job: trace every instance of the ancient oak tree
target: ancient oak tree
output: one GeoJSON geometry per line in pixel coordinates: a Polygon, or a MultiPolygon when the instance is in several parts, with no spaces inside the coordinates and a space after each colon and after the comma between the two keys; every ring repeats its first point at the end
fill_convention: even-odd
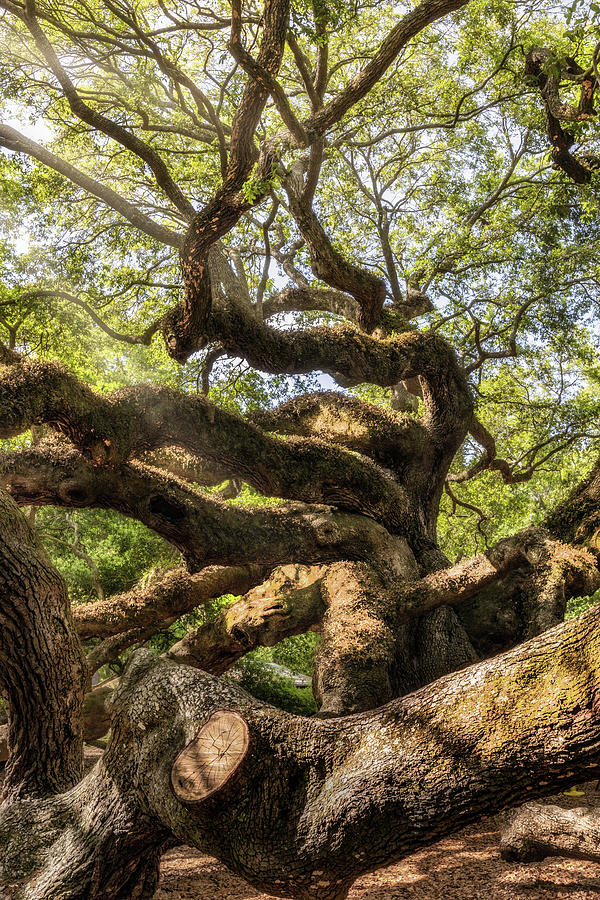
{"type": "MultiPolygon", "coordinates": [[[[594,111],[599,51],[584,15],[569,38],[566,19],[525,2],[487,5],[473,0],[343,3],[332,0],[190,2],[0,0],[2,282],[0,291],[0,694],[8,707],[0,747],[6,765],[0,814],[0,893],[23,900],[123,900],[153,896],[162,852],[181,842],[216,856],[255,886],[273,895],[308,900],[343,900],[356,878],[486,814],[600,774],[600,616],[596,608],[563,624],[567,602],[599,589],[600,463],[591,460],[599,414],[594,383],[598,328],[589,311],[596,295],[594,111]],[[94,602],[75,604],[42,543],[35,513],[41,508],[108,511],[142,524],[180,554],[180,560],[154,578],[107,593],[74,511],[67,520],[71,553],[93,572],[94,602]],[[222,676],[249,651],[312,631],[320,634],[312,685],[319,715],[305,719],[260,702],[222,676]],[[478,544],[491,533],[470,490],[480,482],[493,500],[497,484],[533,486],[535,517],[478,544]],[[229,593],[238,598],[157,655],[142,645],[177,619],[229,593]],[[102,760],[82,778],[82,741],[102,737],[111,728],[102,760]],[[94,673],[136,647],[119,677],[91,689],[94,673]],[[554,503],[544,501],[543,480],[557,459],[566,473],[554,503]],[[476,539],[463,537],[459,516],[440,538],[440,509],[469,516],[476,539]]],[[[599,857],[598,820],[526,805],[505,836],[506,853],[518,858],[560,851],[599,857]]]]}

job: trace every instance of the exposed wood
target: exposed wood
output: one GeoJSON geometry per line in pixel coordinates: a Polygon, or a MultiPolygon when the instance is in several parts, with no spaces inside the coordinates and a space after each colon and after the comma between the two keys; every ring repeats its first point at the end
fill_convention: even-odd
{"type": "Polygon", "coordinates": [[[179,800],[186,803],[195,803],[203,800],[220,790],[238,769],[247,752],[249,744],[249,733],[247,724],[241,715],[229,710],[216,710],[192,740],[177,757],[171,772],[171,782],[175,793],[179,800]]]}

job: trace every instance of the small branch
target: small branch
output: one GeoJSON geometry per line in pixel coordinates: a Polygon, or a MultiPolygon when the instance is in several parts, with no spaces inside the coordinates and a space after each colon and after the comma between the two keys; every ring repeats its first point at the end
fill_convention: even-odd
{"type": "Polygon", "coordinates": [[[191,219],[194,215],[194,208],[175,183],[170,175],[163,159],[147,144],[134,134],[90,107],[84,102],[61,63],[55,51],[39,23],[36,14],[35,0],[25,0],[23,13],[19,16],[30,31],[38,48],[60,85],[71,110],[79,119],[111,138],[135,154],[147,164],[156,178],[156,182],[186,219],[191,219]]]}
{"type": "Polygon", "coordinates": [[[90,305],[76,296],[65,291],[56,289],[40,289],[26,292],[21,298],[37,297],[50,299],[54,298],[63,300],[84,310],[97,326],[112,339],[134,345],[140,345],[149,346],[154,335],[160,326],[160,321],[156,321],[146,328],[142,335],[135,335],[118,332],[102,320],[90,305]]]}

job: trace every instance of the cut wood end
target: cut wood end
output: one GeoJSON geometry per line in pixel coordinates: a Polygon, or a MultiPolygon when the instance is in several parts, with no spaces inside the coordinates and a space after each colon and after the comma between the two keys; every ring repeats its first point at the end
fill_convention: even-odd
{"type": "Polygon", "coordinates": [[[176,758],[171,771],[171,783],[176,796],[183,802],[197,802],[207,798],[222,788],[238,768],[246,754],[249,744],[249,733],[247,724],[240,714],[227,710],[216,710],[202,727],[193,739],[176,758]]]}

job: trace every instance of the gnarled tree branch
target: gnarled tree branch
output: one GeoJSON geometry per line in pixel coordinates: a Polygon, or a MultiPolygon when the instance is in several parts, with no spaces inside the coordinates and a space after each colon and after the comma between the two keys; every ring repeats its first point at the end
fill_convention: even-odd
{"type": "Polygon", "coordinates": [[[114,509],[145,524],[180,550],[191,569],[196,571],[208,565],[245,565],[254,563],[270,567],[287,562],[313,563],[342,558],[383,558],[389,549],[390,535],[383,527],[370,519],[321,506],[297,504],[272,508],[248,508],[227,506],[191,489],[176,479],[137,463],[111,467],[95,467],[73,448],[63,442],[46,442],[28,450],[5,454],[0,457],[0,481],[19,504],[114,509]]]}

